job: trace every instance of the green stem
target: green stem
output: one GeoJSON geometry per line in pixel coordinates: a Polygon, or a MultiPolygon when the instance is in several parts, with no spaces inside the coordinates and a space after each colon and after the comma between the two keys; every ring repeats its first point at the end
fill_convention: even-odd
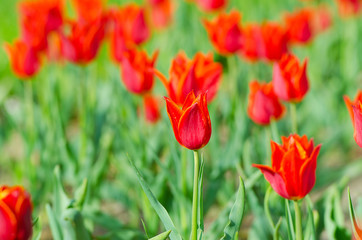
{"type": "Polygon", "coordinates": [[[296,107],[296,103],[291,103],[290,106],[291,115],[292,129],[293,133],[297,133],[298,132],[297,125],[297,116],[296,107]]]}
{"type": "Polygon", "coordinates": [[[272,191],[272,190],[271,186],[269,186],[266,192],[264,200],[264,208],[266,216],[273,231],[274,231],[275,227],[269,208],[269,198],[272,191]]]}
{"type": "Polygon", "coordinates": [[[302,220],[300,207],[298,203],[299,202],[295,200],[294,202],[295,214],[296,233],[296,240],[303,240],[302,224],[302,220]]]}
{"type": "Polygon", "coordinates": [[[275,120],[273,118],[270,123],[270,127],[272,134],[273,141],[278,141],[279,137],[279,133],[277,125],[275,120]]]}
{"type": "Polygon", "coordinates": [[[193,193],[192,212],[192,227],[190,239],[193,240],[197,240],[197,227],[198,207],[198,187],[199,167],[199,160],[198,151],[194,151],[194,176],[193,193]]]}

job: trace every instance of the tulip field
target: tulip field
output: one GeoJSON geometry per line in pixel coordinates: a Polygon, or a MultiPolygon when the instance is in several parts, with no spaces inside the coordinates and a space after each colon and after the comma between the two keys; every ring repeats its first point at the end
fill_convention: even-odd
{"type": "Polygon", "coordinates": [[[100,0],[8,0],[0,2],[0,240],[187,240],[268,240],[362,239],[362,1],[357,0],[100,0]]]}

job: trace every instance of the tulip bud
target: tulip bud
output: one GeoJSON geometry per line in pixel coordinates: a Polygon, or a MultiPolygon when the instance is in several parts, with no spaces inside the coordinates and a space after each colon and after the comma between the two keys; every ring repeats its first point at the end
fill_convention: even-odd
{"type": "Polygon", "coordinates": [[[354,129],[354,137],[357,144],[362,148],[362,91],[360,90],[359,90],[356,97],[354,101],[351,101],[348,96],[344,96],[344,99],[351,118],[354,129]]]}
{"type": "Polygon", "coordinates": [[[176,103],[169,98],[165,97],[167,110],[168,115],[171,122],[176,139],[179,143],[181,145],[191,150],[197,150],[204,147],[208,143],[211,136],[211,123],[207,106],[206,93],[201,93],[196,99],[194,92],[192,91],[188,94],[181,110],[176,103]]]}

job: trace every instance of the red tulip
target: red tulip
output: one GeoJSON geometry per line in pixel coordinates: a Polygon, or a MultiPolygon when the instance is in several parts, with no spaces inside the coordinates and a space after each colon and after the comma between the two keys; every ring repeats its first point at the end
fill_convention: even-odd
{"type": "Polygon", "coordinates": [[[326,6],[324,6],[322,5],[313,10],[313,20],[312,25],[314,33],[319,33],[324,31],[329,28],[332,24],[332,17],[330,12],[326,6]]]}
{"type": "Polygon", "coordinates": [[[155,72],[165,86],[169,96],[176,104],[181,105],[183,104],[188,94],[193,90],[198,95],[203,92],[207,92],[208,101],[211,101],[216,95],[220,82],[222,71],[222,66],[220,63],[214,62],[211,54],[205,55],[201,53],[197,53],[193,59],[189,61],[184,52],[180,52],[173,60],[170,71],[170,82],[158,71],[155,72]]]}
{"type": "Polygon", "coordinates": [[[96,21],[101,18],[104,10],[105,0],[72,0],[73,3],[75,7],[78,17],[78,22],[85,23],[85,24],[90,23],[96,21]]]}
{"type": "Polygon", "coordinates": [[[151,16],[152,20],[152,24],[155,28],[159,28],[160,29],[166,27],[171,22],[173,11],[173,4],[171,0],[159,0],[157,1],[153,0],[149,0],[150,6],[151,16]]]}
{"type": "Polygon", "coordinates": [[[205,11],[212,11],[219,10],[225,6],[226,6],[227,1],[225,0],[196,0],[201,9],[205,11]]]}
{"type": "MultiPolygon", "coordinates": [[[[265,50],[264,57],[268,60],[273,61],[277,61],[281,58],[283,54],[287,52],[287,40],[288,40],[286,32],[279,24],[271,22],[265,22],[261,27],[262,36],[265,48],[265,50]]],[[[262,46],[258,48],[262,49],[262,46]]]]}
{"type": "Polygon", "coordinates": [[[270,123],[273,118],[276,120],[282,117],[283,113],[285,112],[285,108],[280,101],[273,91],[273,87],[272,83],[260,83],[256,81],[252,81],[249,85],[250,90],[248,106],[247,111],[248,115],[252,120],[258,124],[265,125],[271,124],[270,123]]]}
{"type": "Polygon", "coordinates": [[[40,60],[37,52],[26,44],[26,43],[21,40],[16,40],[13,45],[7,44],[4,46],[10,60],[11,67],[15,75],[16,75],[20,78],[28,78],[34,76],[38,71],[40,67],[40,60]]]}
{"type": "Polygon", "coordinates": [[[313,17],[313,13],[311,9],[304,8],[292,13],[287,13],[284,18],[285,18],[286,27],[287,31],[288,39],[293,43],[298,43],[302,44],[306,43],[312,39],[313,35],[312,23],[313,17]]]}
{"type": "Polygon", "coordinates": [[[347,17],[347,16],[351,16],[356,15],[360,12],[361,8],[361,4],[360,0],[337,0],[338,8],[340,15],[347,17]]]}
{"type": "Polygon", "coordinates": [[[154,65],[158,55],[158,51],[157,50],[149,60],[146,53],[147,52],[135,50],[130,50],[125,52],[123,57],[121,61],[122,79],[127,89],[131,92],[135,94],[143,94],[148,92],[152,89],[154,77],[153,76],[153,71],[154,65]]]}
{"type": "Polygon", "coordinates": [[[242,55],[248,60],[253,61],[255,61],[261,59],[265,54],[265,46],[260,26],[256,24],[248,24],[244,26],[243,31],[243,47],[241,50],[242,55]]]}
{"type": "Polygon", "coordinates": [[[99,19],[101,20],[90,23],[70,22],[69,23],[71,30],[70,34],[67,36],[62,35],[61,40],[63,55],[66,59],[74,63],[80,64],[84,64],[88,63],[95,58],[105,34],[105,27],[106,19],[99,19]]]}
{"type": "Polygon", "coordinates": [[[301,66],[299,62],[295,55],[289,54],[285,54],[279,62],[274,63],[273,70],[273,81],[274,91],[279,98],[286,101],[298,102],[302,100],[304,96],[307,92],[309,88],[308,80],[306,71],[307,65],[306,59],[301,66]]]}
{"type": "Polygon", "coordinates": [[[354,128],[354,136],[355,140],[360,147],[362,148],[362,91],[360,90],[359,90],[355,99],[352,103],[348,96],[344,96],[344,99],[350,115],[351,117],[354,128]]]}
{"type": "Polygon", "coordinates": [[[112,10],[113,28],[111,39],[111,53],[113,57],[116,61],[120,62],[123,55],[123,52],[136,46],[146,41],[150,36],[150,32],[145,19],[144,10],[138,6],[133,4],[131,4],[116,10],[112,10]]]}
{"type": "Polygon", "coordinates": [[[282,145],[279,145],[271,140],[272,156],[272,167],[258,164],[253,164],[253,166],[259,169],[263,173],[265,178],[271,185],[275,192],[284,198],[292,200],[298,200],[303,198],[311,191],[314,186],[316,178],[316,174],[317,158],[321,145],[314,147],[313,139],[309,141],[305,135],[301,137],[296,134],[286,137],[282,137],[282,145]]]}
{"type": "Polygon", "coordinates": [[[22,36],[23,41],[27,44],[34,49],[39,50],[44,50],[47,46],[47,34],[52,31],[58,30],[63,23],[62,11],[63,9],[63,0],[48,0],[46,1],[38,0],[35,1],[24,1],[19,4],[20,17],[20,21],[22,36]]]}
{"type": "Polygon", "coordinates": [[[159,110],[160,103],[159,99],[151,95],[147,94],[143,96],[144,113],[145,117],[148,122],[152,123],[156,123],[160,118],[160,108],[159,110]]]}
{"type": "Polygon", "coordinates": [[[9,186],[2,186],[0,189],[0,240],[27,240],[31,238],[32,232],[32,204],[30,196],[21,186],[7,187],[9,186]]]}
{"type": "Polygon", "coordinates": [[[207,106],[206,94],[202,93],[196,97],[192,90],[187,96],[181,110],[177,105],[177,104],[170,99],[165,97],[166,102],[167,112],[171,122],[176,139],[179,143],[181,145],[191,150],[197,150],[204,147],[208,143],[211,136],[211,123],[207,106]]]}
{"type": "Polygon", "coordinates": [[[228,14],[224,13],[220,13],[218,17],[214,21],[209,21],[205,20],[204,24],[207,31],[210,39],[212,43],[217,50],[221,54],[227,54],[234,53],[242,48],[243,43],[242,34],[240,23],[241,19],[240,13],[236,11],[233,11],[228,14]]]}

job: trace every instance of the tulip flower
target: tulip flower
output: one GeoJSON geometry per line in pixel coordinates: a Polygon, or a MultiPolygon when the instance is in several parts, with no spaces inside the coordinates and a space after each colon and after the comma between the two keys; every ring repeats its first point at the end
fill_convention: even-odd
{"type": "Polygon", "coordinates": [[[111,53],[113,57],[116,61],[120,62],[123,55],[123,52],[136,46],[141,44],[147,40],[150,36],[150,32],[145,19],[144,9],[143,9],[136,5],[131,4],[119,9],[113,9],[111,12],[113,25],[113,29],[111,35],[111,53]]]}
{"type": "Polygon", "coordinates": [[[32,204],[30,196],[21,186],[7,187],[9,186],[0,186],[0,240],[27,240],[31,238],[32,232],[32,204]]]}
{"type": "Polygon", "coordinates": [[[99,19],[101,20],[92,23],[84,24],[77,22],[69,22],[71,29],[70,34],[66,36],[62,35],[61,37],[62,51],[64,58],[74,63],[81,64],[86,64],[93,60],[98,52],[100,46],[105,34],[105,19],[99,19]]]}
{"type": "Polygon", "coordinates": [[[156,123],[160,118],[160,111],[159,107],[160,105],[159,99],[154,96],[150,95],[151,94],[147,94],[143,96],[144,114],[147,121],[151,123],[156,123]]]}
{"type": "Polygon", "coordinates": [[[82,23],[90,23],[96,21],[101,18],[101,17],[103,13],[105,2],[105,0],[74,0],[72,1],[75,7],[78,17],[78,21],[82,23]]]}
{"type": "Polygon", "coordinates": [[[360,12],[361,8],[361,4],[360,0],[337,0],[338,8],[340,15],[344,16],[345,17],[357,15],[360,12]]]}
{"type": "Polygon", "coordinates": [[[214,11],[219,10],[225,6],[226,6],[227,1],[225,0],[196,0],[196,1],[200,8],[204,11],[214,11]]]}
{"type": "Polygon", "coordinates": [[[292,200],[298,200],[303,198],[311,191],[315,184],[316,176],[317,157],[319,153],[321,145],[314,147],[313,139],[309,141],[305,135],[301,137],[296,134],[294,134],[287,137],[282,137],[282,145],[279,145],[271,140],[272,158],[272,167],[259,164],[253,164],[253,166],[259,169],[263,173],[265,178],[271,185],[275,192],[279,194],[281,197],[292,200]]]}
{"type": "Polygon", "coordinates": [[[350,115],[351,117],[354,128],[354,137],[357,144],[362,148],[362,91],[360,90],[359,90],[355,99],[352,103],[348,96],[344,96],[344,99],[350,115]]]}
{"type": "Polygon", "coordinates": [[[288,13],[284,16],[287,32],[288,38],[290,42],[295,43],[303,44],[308,42],[312,39],[313,35],[312,23],[313,17],[313,13],[311,9],[304,8],[292,13],[288,13]]]}
{"type": "Polygon", "coordinates": [[[234,53],[242,48],[243,43],[241,27],[239,23],[241,19],[240,13],[236,11],[233,11],[228,14],[224,13],[220,13],[218,17],[215,20],[211,21],[204,20],[204,24],[207,31],[210,39],[212,43],[217,50],[221,54],[227,54],[234,53]]]}
{"type": "Polygon", "coordinates": [[[222,71],[222,66],[220,63],[214,62],[211,54],[207,54],[197,53],[193,59],[189,61],[184,52],[181,52],[173,59],[170,71],[170,82],[160,73],[156,69],[155,74],[160,78],[166,89],[170,98],[178,105],[182,105],[190,92],[193,91],[198,95],[203,92],[207,92],[208,101],[211,101],[216,95],[220,82],[222,71]]]}
{"type": "Polygon", "coordinates": [[[265,47],[261,30],[260,26],[256,24],[248,24],[243,27],[243,48],[241,49],[241,53],[247,60],[254,61],[261,59],[265,54],[265,47]]]}
{"type": "Polygon", "coordinates": [[[304,96],[307,92],[309,88],[308,80],[306,71],[307,63],[306,59],[301,65],[295,56],[291,54],[284,54],[279,62],[274,63],[273,70],[273,81],[274,91],[279,98],[286,101],[296,102],[300,102],[304,96]]]}
{"type": "Polygon", "coordinates": [[[319,33],[324,31],[329,28],[332,24],[332,17],[330,12],[326,6],[322,5],[313,10],[313,16],[312,26],[314,34],[315,33],[319,33]]]}
{"type": "MultiPolygon", "coordinates": [[[[276,61],[280,60],[283,54],[287,52],[287,42],[288,40],[286,32],[279,24],[271,22],[267,22],[263,24],[262,23],[261,30],[264,46],[265,46],[265,51],[264,56],[266,60],[272,61],[276,61]]],[[[262,49],[262,46],[258,48],[262,49]]]]}
{"type": "Polygon", "coordinates": [[[191,150],[197,150],[204,147],[208,143],[211,136],[211,123],[207,106],[206,93],[201,93],[196,97],[192,90],[187,96],[185,101],[181,109],[180,109],[176,103],[169,98],[165,97],[166,102],[167,112],[171,122],[176,139],[182,146],[191,150]]]}
{"type": "Polygon", "coordinates": [[[249,85],[250,90],[249,99],[247,110],[248,115],[252,120],[258,124],[265,125],[270,124],[271,120],[276,119],[274,120],[280,119],[285,111],[285,108],[280,101],[274,92],[272,83],[260,83],[256,81],[252,81],[249,85]]]}
{"type": "Polygon", "coordinates": [[[148,0],[150,7],[152,21],[152,25],[156,28],[160,29],[166,27],[170,23],[172,19],[173,9],[173,2],[170,0],[156,0],[158,1],[152,0],[148,0]]]}
{"type": "Polygon", "coordinates": [[[51,32],[59,29],[63,23],[62,10],[63,12],[63,0],[49,0],[45,1],[38,0],[34,1],[26,1],[20,2],[19,6],[20,16],[20,21],[22,37],[23,41],[27,44],[34,49],[39,50],[44,50],[47,46],[47,34],[51,32]]]}
{"type": "Polygon", "coordinates": [[[131,92],[135,94],[143,94],[148,92],[152,89],[154,80],[153,71],[154,65],[158,55],[158,51],[157,50],[149,60],[146,53],[147,52],[135,50],[130,50],[125,52],[123,57],[121,61],[122,79],[127,89],[131,92]]]}
{"type": "Polygon", "coordinates": [[[12,45],[6,43],[4,46],[10,60],[11,67],[15,75],[19,77],[25,79],[34,76],[38,71],[40,67],[40,60],[38,54],[39,53],[27,45],[24,41],[20,40],[16,40],[12,45]]]}

